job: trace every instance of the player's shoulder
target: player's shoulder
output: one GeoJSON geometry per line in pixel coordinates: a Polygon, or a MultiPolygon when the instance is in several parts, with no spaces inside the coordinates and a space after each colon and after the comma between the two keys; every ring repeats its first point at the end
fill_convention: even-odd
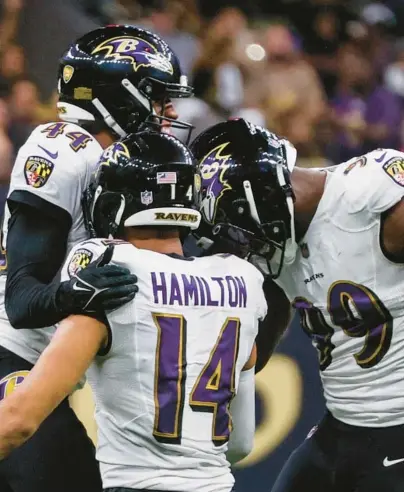
{"type": "MultiPolygon", "coordinates": [[[[404,163],[404,153],[395,149],[379,148],[359,156],[357,156],[335,167],[345,178],[348,181],[354,181],[358,182],[369,177],[387,175],[391,177],[395,177],[396,172],[391,172],[392,168],[397,172],[401,164],[404,163]],[[395,166],[398,162],[399,166],[395,166]]],[[[402,183],[398,183],[404,185],[404,179],[402,179],[402,183]]],[[[399,178],[397,182],[401,181],[399,178]]]]}
{"type": "Polygon", "coordinates": [[[404,153],[394,149],[384,149],[375,150],[361,156],[356,157],[338,166],[338,171],[342,180],[341,185],[344,192],[344,197],[349,205],[352,212],[356,212],[364,210],[377,213],[383,212],[395,204],[404,194],[404,153]]]}
{"type": "Polygon", "coordinates": [[[95,238],[93,239],[88,239],[76,244],[71,250],[65,262],[64,268],[66,277],[66,273],[70,278],[83,269],[90,263],[98,260],[106,252],[108,248],[113,248],[111,252],[111,257],[108,263],[121,264],[126,264],[128,257],[128,246],[131,250],[136,249],[129,243],[123,240],[109,239],[95,238]]]}
{"type": "Polygon", "coordinates": [[[34,150],[43,156],[54,160],[66,156],[71,160],[74,154],[74,162],[79,162],[88,159],[98,159],[102,150],[101,146],[94,137],[86,130],[75,123],[59,122],[55,121],[39,125],[33,130],[25,143],[22,147],[20,153],[30,153],[34,150]]]}
{"type": "Polygon", "coordinates": [[[118,250],[118,254],[126,254],[122,249],[124,247],[130,247],[135,249],[132,244],[126,241],[118,239],[96,238],[91,238],[82,241],[78,243],[73,247],[72,251],[76,251],[78,250],[85,249],[92,253],[92,256],[95,257],[100,254],[101,254],[109,247],[113,247],[114,253],[118,250]]]}

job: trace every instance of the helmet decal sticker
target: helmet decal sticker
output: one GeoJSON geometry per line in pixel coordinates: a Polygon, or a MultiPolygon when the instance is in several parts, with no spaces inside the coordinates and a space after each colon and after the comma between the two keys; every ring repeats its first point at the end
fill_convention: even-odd
{"type": "Polygon", "coordinates": [[[151,67],[173,75],[174,70],[171,63],[163,54],[158,52],[157,48],[152,44],[140,38],[131,36],[118,36],[104,41],[100,44],[92,51],[92,55],[99,54],[104,55],[105,59],[112,59],[116,61],[127,60],[131,62],[135,72],[141,67],[151,67]]]}
{"type": "Polygon", "coordinates": [[[230,166],[232,162],[227,162],[232,158],[231,154],[224,154],[226,148],[230,142],[226,142],[214,148],[201,160],[199,168],[201,173],[203,195],[201,212],[207,222],[213,224],[216,216],[218,203],[224,192],[231,189],[231,187],[224,178],[225,172],[230,166]]]}
{"type": "Polygon", "coordinates": [[[124,143],[120,142],[116,142],[108,147],[103,153],[100,159],[99,166],[108,166],[112,164],[117,164],[120,158],[123,157],[129,159],[130,157],[130,153],[127,147],[124,143]]]}

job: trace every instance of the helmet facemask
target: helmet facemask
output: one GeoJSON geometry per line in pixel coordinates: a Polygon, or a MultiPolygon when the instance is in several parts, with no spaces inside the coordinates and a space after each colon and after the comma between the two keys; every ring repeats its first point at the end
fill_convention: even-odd
{"type": "Polygon", "coordinates": [[[190,140],[193,128],[193,125],[165,116],[164,111],[167,104],[174,98],[183,98],[192,96],[192,87],[187,86],[187,76],[181,76],[180,84],[170,84],[164,83],[156,79],[146,78],[141,81],[138,88],[127,78],[123,79],[121,83],[124,89],[128,94],[123,95],[121,102],[115,96],[114,107],[110,110],[102,103],[103,97],[95,98],[92,102],[102,117],[106,125],[115,133],[122,138],[132,133],[150,128],[157,131],[161,131],[166,125],[168,121],[171,127],[188,131],[186,143],[190,140]],[[154,103],[158,103],[161,109],[161,114],[157,114],[154,103]]]}
{"type": "Polygon", "coordinates": [[[297,250],[294,216],[294,195],[290,181],[290,175],[295,165],[297,155],[294,147],[286,140],[281,140],[284,156],[273,163],[275,167],[275,174],[277,183],[276,196],[271,204],[270,197],[262,202],[259,213],[255,197],[250,181],[244,181],[243,186],[251,218],[255,224],[255,232],[250,244],[248,258],[255,265],[266,275],[273,279],[280,277],[283,266],[294,262],[297,250]]]}
{"type": "Polygon", "coordinates": [[[181,75],[179,84],[171,83],[164,83],[156,79],[148,77],[142,80],[139,85],[139,90],[148,95],[150,99],[150,113],[143,123],[139,127],[139,129],[152,128],[158,131],[162,131],[168,122],[171,128],[187,131],[187,136],[185,142],[188,146],[194,126],[191,124],[165,116],[164,113],[166,106],[171,103],[171,99],[186,98],[193,96],[193,88],[188,85],[187,76],[181,75]],[[158,103],[161,109],[159,115],[156,111],[153,103],[158,103]]]}

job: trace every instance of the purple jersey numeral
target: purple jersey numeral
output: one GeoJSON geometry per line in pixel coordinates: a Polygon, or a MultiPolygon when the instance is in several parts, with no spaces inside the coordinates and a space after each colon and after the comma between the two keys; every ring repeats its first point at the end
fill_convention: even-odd
{"type": "Polygon", "coordinates": [[[63,134],[65,128],[67,124],[65,123],[58,122],[50,125],[45,128],[45,129],[40,132],[42,133],[46,133],[46,137],[49,138],[55,138],[62,134],[63,134]]]}
{"type": "MultiPolygon", "coordinates": [[[[92,137],[82,132],[77,131],[73,131],[65,134],[65,136],[71,140],[70,147],[76,152],[86,147],[88,143],[92,140],[92,137]]],[[[41,133],[46,133],[46,138],[55,138],[65,133],[64,132],[67,125],[68,124],[59,122],[50,125],[45,128],[41,133]]]]}
{"type": "MultiPolygon", "coordinates": [[[[186,320],[182,315],[153,314],[153,318],[158,331],[155,370],[155,415],[153,435],[157,441],[176,444],[181,444],[182,417],[185,400],[186,361],[185,357],[186,343],[186,320]]],[[[229,411],[230,404],[235,394],[235,373],[239,342],[240,320],[236,318],[227,318],[220,332],[217,342],[213,348],[206,364],[194,385],[189,398],[189,404],[193,411],[200,412],[209,412],[213,414],[212,433],[212,440],[215,445],[221,445],[228,441],[231,430],[231,417],[229,411]]]]}
{"type": "Polygon", "coordinates": [[[153,435],[158,441],[179,444],[181,440],[182,414],[183,414],[186,370],[185,350],[186,322],[182,315],[153,314],[153,318],[158,331],[155,370],[155,415],[153,435]]]}
{"type": "MultiPolygon", "coordinates": [[[[346,281],[338,281],[331,286],[328,292],[328,311],[333,324],[339,327],[350,337],[365,337],[364,345],[360,351],[354,355],[357,364],[362,368],[371,368],[380,362],[389,350],[392,338],[393,326],[392,316],[377,295],[365,286],[346,281]]],[[[334,330],[325,320],[321,310],[305,299],[300,297],[294,300],[293,304],[300,314],[302,328],[314,341],[319,352],[320,370],[324,370],[332,363],[332,351],[335,347],[331,341],[334,330]]]]}
{"type": "Polygon", "coordinates": [[[81,149],[85,148],[87,145],[92,139],[92,137],[87,134],[80,132],[70,132],[66,134],[67,137],[72,140],[70,144],[70,147],[76,152],[81,149]]]}
{"type": "Polygon", "coordinates": [[[190,405],[193,410],[199,412],[208,412],[213,413],[212,438],[213,443],[218,446],[228,441],[232,427],[231,417],[229,411],[230,404],[235,394],[235,370],[238,351],[240,320],[236,318],[227,318],[222,328],[218,339],[203,370],[197,379],[190,396],[190,405]]]}
{"type": "Polygon", "coordinates": [[[354,354],[355,359],[358,365],[363,368],[369,368],[374,366],[383,359],[390,347],[393,329],[393,323],[392,316],[379,298],[367,287],[357,284],[349,282],[335,282],[331,287],[328,294],[328,303],[331,319],[334,324],[341,327],[348,336],[353,337],[366,337],[363,347],[358,353],[354,354]]]}

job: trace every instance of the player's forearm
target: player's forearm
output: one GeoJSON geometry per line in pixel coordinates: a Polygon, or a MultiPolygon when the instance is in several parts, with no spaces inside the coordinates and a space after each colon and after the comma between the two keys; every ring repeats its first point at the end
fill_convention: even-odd
{"type": "Polygon", "coordinates": [[[98,321],[84,316],[71,316],[62,322],[49,345],[45,350],[27,377],[15,388],[14,392],[0,403],[0,460],[27,440],[34,434],[41,424],[52,412],[73,390],[87,369],[101,347],[105,346],[108,335],[107,327],[98,321]]]}
{"type": "Polygon", "coordinates": [[[23,403],[19,395],[12,394],[11,396],[6,398],[0,405],[0,413],[1,417],[0,422],[0,460],[5,458],[15,449],[20,446],[32,436],[39,426],[25,413],[23,403]]]}
{"type": "Polygon", "coordinates": [[[5,299],[5,306],[8,317],[11,324],[15,329],[29,328],[33,329],[51,326],[61,321],[66,316],[57,309],[56,300],[57,291],[59,283],[45,285],[30,276],[20,276],[19,278],[7,283],[7,289],[5,299]]]}

